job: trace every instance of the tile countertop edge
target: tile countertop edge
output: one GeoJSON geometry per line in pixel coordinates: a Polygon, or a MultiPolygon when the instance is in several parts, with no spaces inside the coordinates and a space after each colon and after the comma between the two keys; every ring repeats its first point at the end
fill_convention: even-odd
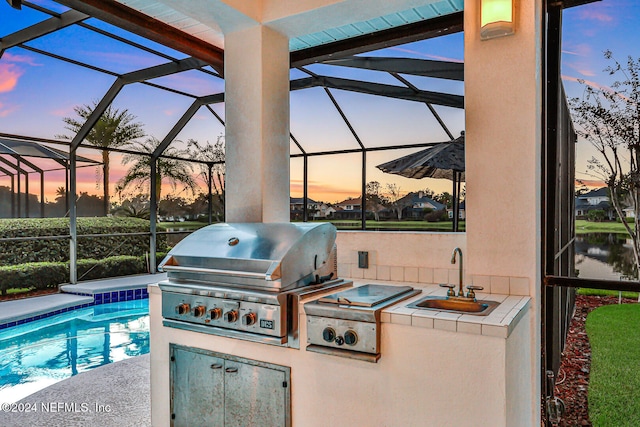
{"type": "MultiPolygon", "coordinates": [[[[465,315],[438,310],[424,310],[408,308],[408,305],[428,295],[444,296],[447,291],[441,289],[436,285],[412,284],[403,282],[402,285],[410,285],[422,290],[422,293],[384,309],[381,314],[381,322],[431,329],[438,329],[451,332],[478,334],[506,339],[511,333],[529,308],[531,298],[527,296],[521,296],[490,294],[482,294],[478,295],[478,301],[502,299],[501,304],[488,316],[465,315]]],[[[385,280],[384,284],[394,284],[385,280]]]]}

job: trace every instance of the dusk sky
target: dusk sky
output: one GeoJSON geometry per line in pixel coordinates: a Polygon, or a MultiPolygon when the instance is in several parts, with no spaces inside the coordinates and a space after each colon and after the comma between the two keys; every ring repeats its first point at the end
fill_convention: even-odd
{"type": "MultiPolygon", "coordinates": [[[[18,47],[7,50],[0,60],[0,132],[49,138],[70,133],[64,129],[63,117],[74,116],[73,106],[93,103],[102,97],[114,80],[113,76],[85,69],[18,47]]],[[[640,33],[637,29],[640,15],[640,2],[633,0],[605,0],[565,11],[563,42],[563,79],[569,96],[581,96],[583,89],[575,80],[584,79],[597,85],[610,85],[611,79],[601,71],[607,66],[601,52],[611,49],[619,60],[624,60],[627,55],[640,56],[640,33]]],[[[369,147],[443,141],[449,139],[423,104],[387,99],[337,90],[331,90],[364,144],[369,147]]],[[[108,39],[89,30],[74,26],[27,43],[32,48],[43,49],[117,73],[123,73],[164,63],[166,59],[108,39]]],[[[291,131],[308,152],[357,148],[357,143],[321,88],[315,88],[291,93],[291,131]]],[[[125,88],[115,100],[114,108],[129,110],[142,123],[147,134],[162,139],[193,101],[189,98],[136,83],[125,88]]],[[[360,195],[361,155],[353,154],[309,158],[309,196],[314,199],[333,202],[360,195]]],[[[391,56],[447,60],[459,62],[464,60],[462,33],[405,45],[369,54],[391,56]]],[[[395,182],[405,192],[429,187],[437,193],[451,190],[451,182],[443,180],[414,180],[382,174],[374,166],[417,150],[368,153],[367,181],[395,182]]],[[[215,77],[195,70],[153,81],[198,96],[224,91],[224,81],[215,77]]],[[[190,139],[214,142],[225,130],[207,109],[202,108],[177,138],[183,141],[190,139]]],[[[3,0],[0,4],[0,38],[49,17],[24,6],[22,11],[14,10],[3,0]]],[[[320,74],[399,85],[389,74],[324,65],[315,65],[308,68],[320,74]]],[[[463,95],[463,83],[434,79],[408,77],[411,82],[422,89],[463,95]]],[[[464,128],[464,111],[445,107],[436,107],[453,134],[457,137],[464,128]]],[[[101,194],[96,184],[96,167],[88,167],[79,172],[79,191],[101,194]]],[[[296,197],[302,196],[302,159],[292,159],[291,194],[296,197]]],[[[52,200],[55,189],[63,184],[63,173],[47,173],[46,198],[52,200]]],[[[116,33],[177,58],[184,55],[116,29],[116,33]]],[[[581,178],[591,154],[584,142],[578,144],[577,176],[581,178]]],[[[113,155],[111,169],[113,185],[125,172],[118,155],[113,155]]],[[[53,1],[38,0],[33,2],[59,12],[67,10],[53,1]]],[[[98,151],[80,150],[79,155],[99,159],[98,151]]],[[[114,28],[94,19],[84,21],[102,29],[114,28]]],[[[224,104],[212,106],[224,119],[224,104]]],[[[35,175],[29,192],[39,192],[35,175]]],[[[294,70],[291,78],[305,77],[304,73],[294,70]]],[[[8,179],[0,177],[0,185],[9,185],[8,179]]],[[[299,152],[292,144],[292,154],[299,152]]]]}

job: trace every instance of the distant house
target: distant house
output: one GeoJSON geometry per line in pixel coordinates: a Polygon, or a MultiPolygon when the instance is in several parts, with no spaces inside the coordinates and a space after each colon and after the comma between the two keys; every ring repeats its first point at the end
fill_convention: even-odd
{"type": "Polygon", "coordinates": [[[445,210],[446,206],[426,196],[421,190],[420,192],[411,192],[397,202],[402,206],[402,218],[409,219],[423,219],[426,212],[429,211],[436,211],[445,210]]]}
{"type": "MultiPolygon", "coordinates": [[[[336,210],[330,205],[323,202],[318,202],[307,197],[307,215],[308,219],[320,219],[329,217],[336,210]]],[[[291,220],[303,220],[304,199],[302,198],[290,198],[290,216],[291,220]]]]}
{"type": "Polygon", "coordinates": [[[362,197],[356,198],[350,198],[336,204],[335,207],[335,211],[332,216],[336,219],[360,219],[362,216],[362,197]]]}
{"type": "Polygon", "coordinates": [[[592,190],[587,193],[577,196],[575,200],[575,217],[578,219],[582,219],[586,218],[589,212],[595,210],[601,210],[605,212],[607,219],[612,220],[616,218],[615,211],[610,202],[609,193],[608,188],[605,187],[594,190],[592,190]]]}
{"type": "MultiPolygon", "coordinates": [[[[466,220],[465,201],[460,202],[458,218],[461,220],[466,220]]],[[[449,219],[453,219],[453,209],[447,209],[447,214],[449,219]]]]}
{"type": "Polygon", "coordinates": [[[633,218],[635,217],[635,213],[634,208],[630,206],[623,209],[624,215],[627,218],[633,218]]]}
{"type": "Polygon", "coordinates": [[[397,209],[401,209],[401,219],[424,219],[424,215],[428,211],[446,210],[446,206],[426,196],[421,190],[420,192],[411,192],[398,200],[395,208],[387,208],[379,213],[381,219],[398,219],[397,209]]]}

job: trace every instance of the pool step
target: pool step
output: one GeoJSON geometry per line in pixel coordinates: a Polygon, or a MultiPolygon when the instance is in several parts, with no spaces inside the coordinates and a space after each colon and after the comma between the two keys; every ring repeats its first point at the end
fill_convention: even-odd
{"type": "Polygon", "coordinates": [[[94,301],[93,297],[61,293],[55,294],[0,302],[0,329],[4,329],[10,327],[40,319],[71,310],[90,306],[94,301]]]}
{"type": "Polygon", "coordinates": [[[61,293],[36,297],[0,302],[0,330],[48,317],[75,309],[108,303],[143,299],[148,298],[147,286],[166,279],[166,273],[150,275],[150,274],[127,276],[84,282],[75,285],[67,284],[60,287],[61,293]]]}

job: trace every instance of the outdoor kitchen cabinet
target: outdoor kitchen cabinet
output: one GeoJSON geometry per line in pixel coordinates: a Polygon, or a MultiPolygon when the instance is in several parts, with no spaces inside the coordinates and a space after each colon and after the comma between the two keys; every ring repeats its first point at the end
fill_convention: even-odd
{"type": "Polygon", "coordinates": [[[255,425],[260,426],[287,427],[291,425],[290,416],[290,368],[251,360],[195,348],[181,346],[172,344],[170,349],[171,359],[170,381],[171,385],[171,425],[175,427],[203,425],[216,426],[235,427],[255,425]]]}

